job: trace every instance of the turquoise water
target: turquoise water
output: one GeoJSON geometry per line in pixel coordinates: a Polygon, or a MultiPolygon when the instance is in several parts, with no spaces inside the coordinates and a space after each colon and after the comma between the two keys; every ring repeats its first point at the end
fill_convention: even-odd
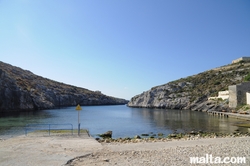
{"type": "MultiPolygon", "coordinates": [[[[234,125],[241,120],[230,118],[223,118],[215,116],[211,116],[206,113],[186,110],[153,109],[143,108],[131,108],[124,105],[117,105],[113,106],[82,106],[82,111],[80,111],[80,121],[81,127],[89,130],[91,135],[94,136],[98,135],[112,129],[114,138],[123,137],[131,137],[146,133],[152,133],[156,134],[160,133],[169,134],[175,131],[180,132],[188,132],[194,130],[201,130],[209,132],[231,133],[238,129],[239,131],[247,132],[248,128],[240,128],[234,125]]],[[[75,107],[67,107],[67,108],[47,110],[43,110],[32,112],[24,112],[12,114],[1,114],[0,121],[0,133],[1,137],[8,136],[19,135],[24,134],[24,128],[26,124],[54,124],[71,123],[76,130],[78,126],[78,113],[75,109],[75,107]]]]}

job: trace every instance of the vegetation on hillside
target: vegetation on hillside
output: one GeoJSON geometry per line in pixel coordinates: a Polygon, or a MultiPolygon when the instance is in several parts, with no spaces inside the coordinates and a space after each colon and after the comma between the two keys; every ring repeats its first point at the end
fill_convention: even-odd
{"type": "Polygon", "coordinates": [[[238,64],[233,64],[218,68],[203,72],[194,76],[191,76],[184,79],[180,79],[174,82],[180,82],[185,81],[189,82],[193,84],[193,88],[188,90],[191,92],[191,96],[202,96],[204,95],[208,97],[211,96],[217,96],[219,91],[221,91],[228,90],[228,86],[238,84],[244,81],[248,81],[250,79],[247,77],[250,72],[250,63],[236,63],[238,64]]]}
{"type": "MultiPolygon", "coordinates": [[[[235,85],[241,83],[245,81],[250,81],[250,62],[240,62],[235,64],[231,64],[217,68],[213,69],[191,76],[184,78],[179,79],[168,83],[168,84],[177,85],[178,83],[187,82],[191,84],[192,86],[185,87],[181,89],[177,92],[176,93],[188,92],[191,97],[190,101],[192,102],[193,101],[201,97],[213,97],[217,96],[219,91],[221,91],[228,90],[228,86],[233,85],[235,85]]],[[[153,89],[157,87],[152,88],[153,89]]]]}

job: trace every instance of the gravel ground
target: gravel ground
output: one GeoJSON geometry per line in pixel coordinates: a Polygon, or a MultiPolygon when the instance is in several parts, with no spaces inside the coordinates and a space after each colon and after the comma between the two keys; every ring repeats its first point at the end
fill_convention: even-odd
{"type": "Polygon", "coordinates": [[[250,137],[244,137],[238,138],[212,138],[206,139],[192,140],[184,141],[186,140],[162,142],[144,143],[130,143],[124,144],[118,143],[112,144],[103,143],[103,149],[94,153],[84,156],[76,158],[67,164],[67,166],[100,166],[98,165],[107,166],[113,165],[130,166],[136,166],[140,165],[145,166],[167,166],[206,165],[221,165],[225,166],[230,165],[236,166],[239,165],[243,165],[250,166],[250,137]],[[190,157],[205,157],[206,154],[211,155],[214,157],[246,157],[246,164],[217,164],[213,163],[203,164],[190,164],[190,157]]]}
{"type": "Polygon", "coordinates": [[[234,165],[232,166],[241,165],[250,166],[250,137],[238,137],[216,138],[199,138],[192,140],[177,140],[157,142],[119,143],[115,142],[109,143],[98,143],[95,139],[87,137],[67,136],[35,137],[37,136],[19,136],[5,140],[0,138],[0,165],[3,166],[97,166],[101,165],[106,166],[119,165],[123,166],[127,165],[136,166],[140,165],[147,166],[163,166],[161,165],[171,166],[196,165],[194,164],[190,164],[190,157],[204,157],[208,154],[214,157],[246,157],[246,164],[197,164],[200,165],[234,165]]]}

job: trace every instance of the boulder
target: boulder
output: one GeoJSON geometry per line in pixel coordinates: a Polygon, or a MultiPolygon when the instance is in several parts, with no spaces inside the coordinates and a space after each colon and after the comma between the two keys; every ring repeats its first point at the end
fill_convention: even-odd
{"type": "Polygon", "coordinates": [[[112,138],[112,131],[108,131],[104,133],[99,135],[100,137],[105,138],[112,138]]]}
{"type": "Polygon", "coordinates": [[[158,133],[158,136],[163,136],[165,134],[161,133],[158,133]]]}
{"type": "Polygon", "coordinates": [[[137,139],[141,139],[142,138],[138,135],[137,135],[133,138],[137,139]]]}
{"type": "Polygon", "coordinates": [[[177,137],[177,134],[171,134],[168,136],[172,138],[177,137]]]}

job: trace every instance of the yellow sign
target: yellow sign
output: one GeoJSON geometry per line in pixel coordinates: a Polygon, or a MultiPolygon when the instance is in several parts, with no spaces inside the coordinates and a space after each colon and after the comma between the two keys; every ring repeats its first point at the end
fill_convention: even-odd
{"type": "Polygon", "coordinates": [[[78,104],[76,108],[77,111],[83,110],[82,109],[79,104],[78,104]]]}

